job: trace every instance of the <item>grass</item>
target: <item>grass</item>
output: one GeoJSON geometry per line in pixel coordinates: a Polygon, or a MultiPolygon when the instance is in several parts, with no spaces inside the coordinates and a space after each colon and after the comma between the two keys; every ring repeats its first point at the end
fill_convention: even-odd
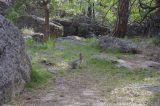
{"type": "Polygon", "coordinates": [[[150,38],[149,41],[150,43],[156,45],[160,45],[160,37],[158,36],[156,37],[150,38]]]}
{"type": "MultiPolygon", "coordinates": [[[[28,44],[32,46],[29,50],[34,55],[34,60],[36,59],[35,63],[39,60],[35,57],[40,57],[40,55],[38,55],[36,56],[35,54],[42,52],[47,52],[53,56],[52,58],[56,60],[58,60],[55,58],[59,58],[59,57],[63,59],[63,61],[68,62],[76,58],[78,58],[80,52],[84,57],[84,59],[86,63],[84,67],[90,69],[92,69],[93,72],[98,70],[98,73],[107,74],[111,74],[111,76],[117,75],[121,77],[121,79],[127,80],[138,81],[142,80],[146,77],[154,77],[158,74],[155,71],[142,69],[136,69],[133,71],[130,70],[125,68],[119,68],[117,67],[109,61],[97,60],[92,58],[93,55],[100,54],[101,52],[100,48],[98,48],[95,42],[95,39],[88,39],[84,41],[83,44],[79,43],[80,44],[74,44],[69,41],[64,41],[58,42],[55,44],[64,46],[65,49],[63,50],[54,49],[55,41],[49,41],[44,44],[37,44],[33,41],[27,41],[27,45],[28,44]]],[[[113,51],[115,50],[108,50],[104,52],[108,54],[114,55],[119,58],[125,54],[120,53],[118,50],[113,51]]],[[[127,55],[129,55],[128,53],[127,55]]],[[[46,57],[47,59],[47,56],[46,57]]]]}
{"type": "Polygon", "coordinates": [[[159,36],[155,36],[153,37],[147,38],[135,37],[131,39],[132,41],[136,43],[145,42],[151,44],[153,44],[157,46],[160,45],[160,37],[159,36]]]}
{"type": "MultiPolygon", "coordinates": [[[[141,83],[150,83],[154,82],[158,77],[159,79],[159,73],[153,70],[140,69],[130,70],[129,69],[116,67],[111,61],[107,61],[103,60],[93,59],[93,56],[102,53],[112,55],[118,58],[119,58],[124,55],[132,56],[129,54],[125,54],[121,53],[117,50],[118,51],[110,50],[110,49],[104,52],[97,46],[96,39],[86,39],[86,40],[79,42],[74,42],[66,40],[57,42],[50,40],[46,43],[42,44],[37,43],[32,40],[25,41],[28,48],[28,53],[33,56],[32,57],[33,69],[32,74],[32,78],[31,82],[29,82],[26,86],[31,88],[40,84],[40,85],[46,83],[49,78],[51,78],[51,74],[47,72],[45,68],[41,66],[40,67],[39,61],[44,58],[52,62],[57,64],[60,68],[59,75],[64,77],[67,76],[71,76],[82,73],[91,74],[89,75],[93,76],[94,80],[97,79],[97,86],[105,92],[106,98],[112,98],[114,102],[114,96],[109,94],[116,88],[127,86],[130,84],[141,83]],[[80,52],[83,56],[84,57],[84,61],[82,65],[82,69],[76,69],[65,72],[65,66],[64,64],[78,58],[80,52]],[[55,45],[59,45],[64,47],[64,49],[62,50],[54,48],[55,45]]],[[[120,90],[119,95],[122,94],[120,90]]],[[[135,100],[139,97],[134,97],[136,98],[135,100]]],[[[145,96],[142,97],[145,98],[145,96]]],[[[145,99],[148,100],[148,98],[145,99]]]]}
{"type": "Polygon", "coordinates": [[[155,94],[153,98],[151,98],[151,102],[150,102],[149,106],[153,106],[154,103],[154,106],[159,106],[160,104],[160,93],[156,93],[158,94],[155,94]]]}
{"type": "Polygon", "coordinates": [[[39,86],[47,82],[48,80],[52,78],[52,75],[45,69],[35,64],[33,64],[32,67],[31,78],[30,83],[29,81],[26,85],[27,88],[34,88],[39,86]]]}
{"type": "Polygon", "coordinates": [[[34,32],[33,28],[28,28],[26,27],[21,30],[23,35],[25,36],[30,35],[34,32]]]}
{"type": "Polygon", "coordinates": [[[90,60],[90,65],[95,68],[96,66],[96,70],[99,70],[99,73],[105,74],[109,73],[112,76],[119,76],[121,80],[130,81],[134,82],[135,81],[143,81],[145,78],[150,77],[150,78],[158,76],[157,75],[157,73],[156,72],[151,70],[142,69],[128,70],[130,69],[116,67],[112,62],[108,61],[107,62],[102,60],[99,60],[94,59],[90,60]]]}
{"type": "Polygon", "coordinates": [[[43,44],[38,43],[32,40],[33,39],[28,39],[26,42],[27,47],[27,51],[32,58],[32,68],[31,77],[31,81],[26,84],[26,87],[29,88],[33,88],[38,87],[48,82],[48,80],[54,77],[51,73],[48,72],[46,68],[42,67],[43,66],[39,63],[39,59],[41,59],[41,55],[40,57],[39,53],[42,52],[48,51],[54,47],[55,43],[55,41],[50,39],[46,42],[43,44]]]}

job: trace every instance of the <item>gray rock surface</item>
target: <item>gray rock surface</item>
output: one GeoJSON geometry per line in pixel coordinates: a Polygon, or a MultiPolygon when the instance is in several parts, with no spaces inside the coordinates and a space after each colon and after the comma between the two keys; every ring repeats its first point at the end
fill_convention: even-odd
{"type": "MultiPolygon", "coordinates": [[[[30,15],[28,16],[22,16],[17,19],[16,22],[17,27],[21,29],[26,27],[31,28],[35,29],[34,30],[34,32],[43,33],[45,32],[44,26],[45,24],[45,20],[42,18],[36,16],[30,15]]],[[[50,22],[50,33],[51,37],[59,36],[63,36],[63,26],[62,26],[59,24],[54,23],[50,22]]]]}
{"type": "Polygon", "coordinates": [[[6,9],[7,11],[8,6],[5,2],[0,0],[0,13],[1,15],[5,15],[6,13],[6,9]]]}
{"type": "Polygon", "coordinates": [[[98,35],[96,36],[101,35],[106,35],[110,33],[110,30],[108,26],[103,25],[99,22],[95,20],[93,20],[86,16],[82,15],[77,15],[72,18],[67,20],[65,19],[66,20],[62,19],[54,19],[53,22],[57,22],[61,24],[62,26],[63,24],[64,30],[64,36],[71,36],[71,35],[83,37],[88,38],[93,37],[93,34],[98,35]]]}
{"type": "Polygon", "coordinates": [[[140,50],[138,50],[138,45],[137,45],[132,42],[128,40],[118,38],[106,36],[104,36],[100,38],[98,42],[100,47],[104,49],[116,49],[123,53],[133,53],[134,54],[140,52],[140,50]]]}
{"type": "Polygon", "coordinates": [[[24,40],[21,35],[19,30],[13,24],[8,21],[2,16],[0,14],[0,105],[1,105],[11,100],[11,98],[22,91],[26,82],[30,80],[31,64],[31,63],[26,53],[25,54],[25,49],[24,40]]]}
{"type": "Polygon", "coordinates": [[[120,58],[115,57],[114,55],[101,53],[102,54],[93,55],[92,58],[93,59],[104,61],[113,63],[114,64],[118,67],[120,67],[130,69],[132,70],[137,69],[153,69],[159,71],[160,71],[160,63],[152,61],[148,61],[146,58],[144,59],[137,56],[135,57],[129,58],[131,59],[126,59],[122,57],[120,58]]]}
{"type": "Polygon", "coordinates": [[[43,41],[44,43],[44,34],[42,33],[32,33],[31,36],[32,37],[34,41],[42,43],[43,41]]]}
{"type": "Polygon", "coordinates": [[[57,41],[69,40],[74,41],[84,41],[85,39],[81,37],[77,36],[69,36],[65,37],[61,37],[57,38],[57,41]]]}

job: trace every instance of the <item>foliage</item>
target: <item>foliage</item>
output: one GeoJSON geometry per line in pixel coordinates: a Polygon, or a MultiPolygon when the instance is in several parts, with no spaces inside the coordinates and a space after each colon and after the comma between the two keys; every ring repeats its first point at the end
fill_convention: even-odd
{"type": "MultiPolygon", "coordinates": [[[[65,12],[76,14],[87,12],[88,6],[93,3],[95,3],[96,19],[105,23],[111,24],[113,26],[116,19],[117,13],[117,8],[118,0],[51,0],[50,5],[50,15],[51,17],[55,17],[59,16],[65,12]]],[[[41,0],[15,0],[14,5],[8,10],[8,14],[7,17],[13,21],[19,16],[25,13],[26,5],[32,5],[30,4],[37,6],[36,3],[41,0]]],[[[130,13],[129,22],[140,21],[145,14],[146,12],[146,10],[140,8],[140,6],[138,0],[130,0],[130,13]]],[[[150,6],[154,6],[155,4],[156,3],[152,0],[143,0],[142,2],[147,5],[150,6]]]]}
{"type": "Polygon", "coordinates": [[[26,9],[25,4],[27,1],[28,0],[22,0],[18,1],[20,0],[15,0],[13,4],[8,10],[7,14],[7,18],[14,22],[16,21],[14,20],[18,19],[16,18],[25,13],[25,7],[26,9]]]}
{"type": "Polygon", "coordinates": [[[15,21],[17,18],[17,16],[18,18],[20,14],[13,8],[10,8],[8,11],[7,18],[12,21],[15,22],[15,21]]]}

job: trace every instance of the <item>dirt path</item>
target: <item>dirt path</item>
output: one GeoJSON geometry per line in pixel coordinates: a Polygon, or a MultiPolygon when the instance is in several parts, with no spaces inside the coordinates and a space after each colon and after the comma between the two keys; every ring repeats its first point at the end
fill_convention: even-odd
{"type": "Polygon", "coordinates": [[[43,89],[44,88],[40,89],[30,92],[28,91],[23,94],[19,97],[16,99],[19,101],[15,101],[13,104],[8,106],[107,106],[106,101],[105,103],[105,98],[102,91],[98,90],[96,86],[96,82],[93,77],[94,76],[87,75],[86,73],[82,73],[77,76],[78,75],[74,75],[70,78],[58,77],[55,81],[51,80],[47,88],[43,89]]]}
{"type": "MultiPolygon", "coordinates": [[[[101,79],[98,79],[93,75],[88,72],[82,72],[76,72],[68,76],[69,75],[59,76],[55,79],[57,80],[50,80],[50,82],[45,86],[35,90],[31,91],[26,91],[21,95],[14,100],[10,105],[3,105],[6,106],[151,106],[153,105],[150,105],[143,103],[146,99],[142,96],[144,95],[148,97],[149,97],[153,96],[151,92],[160,92],[159,86],[140,84],[141,85],[134,84],[136,85],[130,85],[118,88],[112,89],[110,93],[108,91],[108,96],[111,92],[111,95],[110,95],[113,100],[112,102],[107,100],[108,99],[105,94],[107,92],[105,92],[101,89],[99,89],[99,83],[101,79]],[[140,95],[141,95],[142,99],[141,99],[135,100],[137,99],[133,97],[140,95]],[[131,102],[130,99],[134,99],[131,102]],[[137,101],[138,102],[133,102],[133,101],[137,101]]],[[[158,103],[154,105],[152,106],[157,106],[159,106],[159,100],[158,103]]]]}

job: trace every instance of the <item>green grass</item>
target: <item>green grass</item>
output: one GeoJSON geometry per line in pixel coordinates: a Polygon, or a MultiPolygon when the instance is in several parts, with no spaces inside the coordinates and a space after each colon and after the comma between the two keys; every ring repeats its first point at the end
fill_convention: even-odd
{"type": "Polygon", "coordinates": [[[40,86],[45,83],[50,79],[54,77],[45,69],[35,64],[33,64],[32,67],[31,75],[31,79],[26,85],[27,88],[34,88],[40,86]]]}
{"type": "Polygon", "coordinates": [[[33,59],[32,60],[33,65],[32,78],[31,82],[29,82],[26,86],[31,88],[40,84],[40,85],[46,83],[49,78],[51,77],[49,72],[45,71],[47,70],[39,64],[40,60],[43,58],[59,65],[60,69],[58,75],[62,77],[70,77],[84,73],[88,74],[94,77],[98,82],[97,84],[100,89],[103,89],[105,93],[108,97],[112,96],[107,94],[110,92],[114,89],[118,87],[123,87],[129,85],[127,84],[142,83],[150,83],[154,81],[158,78],[160,74],[157,72],[153,70],[139,69],[132,70],[124,68],[120,68],[116,66],[110,61],[95,59],[92,57],[95,55],[103,53],[104,54],[114,56],[117,58],[121,58],[123,55],[131,57],[133,55],[129,54],[123,54],[116,50],[111,50],[103,51],[97,46],[96,39],[87,39],[79,43],[66,40],[57,42],[50,40],[44,44],[40,44],[35,42],[32,40],[27,40],[26,44],[28,48],[28,53],[32,55],[33,59]],[[80,52],[83,56],[84,57],[84,61],[81,67],[83,68],[79,69],[73,69],[75,70],[70,69],[67,71],[65,71],[65,67],[63,66],[64,62],[69,62],[78,58],[80,52]],[[64,46],[64,50],[60,50],[53,47],[56,45],[64,46]]]}
{"type": "Polygon", "coordinates": [[[139,37],[135,37],[131,39],[133,42],[138,43],[145,42],[151,44],[153,44],[157,46],[158,45],[160,45],[160,37],[158,36],[154,36],[152,37],[147,38],[139,37]]]}
{"type": "MultiPolygon", "coordinates": [[[[158,76],[157,72],[153,71],[154,70],[139,69],[131,70],[124,68],[120,68],[116,67],[113,63],[109,61],[107,62],[102,60],[98,60],[92,59],[92,56],[96,54],[99,54],[101,50],[97,46],[94,39],[89,39],[84,42],[87,44],[83,45],[79,45],[81,44],[74,45],[71,43],[67,41],[61,42],[61,44],[66,46],[67,48],[66,50],[62,51],[57,51],[60,53],[58,53],[60,57],[64,57],[64,60],[68,61],[72,60],[77,57],[78,57],[78,53],[81,52],[84,56],[85,62],[87,62],[83,65],[86,69],[94,71],[92,72],[101,74],[100,73],[104,75],[108,75],[109,74],[111,76],[118,76],[120,80],[127,81],[127,82],[129,81],[133,82],[138,81],[142,81],[146,78],[151,78],[156,77],[158,76]]],[[[108,52],[105,51],[105,53],[109,54],[114,55],[119,58],[123,55],[127,55],[119,52],[120,51],[108,50],[108,52]]]]}
{"type": "MultiPolygon", "coordinates": [[[[79,43],[75,44],[69,41],[65,40],[60,42],[56,42],[57,45],[61,45],[64,46],[65,49],[64,50],[60,50],[54,49],[55,41],[48,41],[46,44],[37,44],[33,41],[27,41],[28,46],[29,45],[31,45],[33,46],[29,49],[31,53],[33,53],[35,62],[36,63],[37,61],[36,57],[39,56],[40,58],[40,55],[35,55],[36,54],[39,52],[46,52],[51,54],[55,56],[54,57],[53,60],[59,58],[63,59],[63,61],[68,62],[77,58],[78,58],[80,52],[83,55],[85,63],[83,66],[87,69],[97,73],[101,73],[105,75],[106,73],[106,75],[110,74],[112,76],[116,76],[120,77],[121,80],[140,81],[141,80],[142,82],[145,78],[150,77],[156,77],[157,73],[156,72],[151,70],[139,69],[131,70],[124,68],[120,68],[116,67],[113,63],[109,61],[97,60],[92,58],[92,56],[97,54],[101,53],[101,49],[98,47],[95,39],[85,39],[87,40],[83,41],[83,44],[79,43]],[[52,48],[49,47],[53,46],[52,47],[52,48]],[[52,43],[54,42],[54,44],[52,43]]],[[[123,55],[127,55],[122,53],[121,53],[117,50],[111,49],[106,50],[104,53],[113,55],[119,58],[123,55]]]]}
{"type": "Polygon", "coordinates": [[[26,42],[27,47],[27,51],[32,57],[32,67],[31,78],[30,83],[29,81],[26,85],[27,88],[34,88],[42,85],[46,83],[47,83],[48,80],[54,77],[51,73],[48,72],[46,68],[45,68],[40,64],[39,60],[41,57],[42,56],[38,54],[42,52],[47,52],[52,50],[54,48],[55,42],[54,40],[49,39],[47,42],[43,43],[38,43],[32,40],[33,39],[28,39],[26,42]]]}
{"type": "Polygon", "coordinates": [[[26,42],[27,49],[27,53],[28,51],[30,55],[31,54],[33,56],[38,53],[42,51],[49,51],[53,49],[55,45],[55,41],[51,39],[50,38],[47,42],[41,43],[36,42],[32,39],[28,39],[26,42]]]}
{"type": "Polygon", "coordinates": [[[155,45],[160,45],[160,37],[152,37],[154,38],[150,38],[149,41],[151,43],[155,45]]]}
{"type": "Polygon", "coordinates": [[[138,82],[143,81],[147,78],[151,78],[158,77],[159,74],[157,74],[159,73],[153,70],[141,69],[136,69],[132,70],[124,68],[117,67],[110,61],[100,60],[94,59],[90,59],[89,61],[88,59],[88,64],[86,65],[90,66],[87,68],[93,68],[92,70],[95,72],[97,72],[98,69],[98,73],[101,73],[103,75],[109,75],[109,77],[117,76],[119,80],[122,80],[122,82],[138,82]]]}
{"type": "Polygon", "coordinates": [[[149,105],[147,106],[159,106],[160,104],[160,93],[156,93],[153,98],[150,98],[150,103],[148,103],[149,105]]]}

